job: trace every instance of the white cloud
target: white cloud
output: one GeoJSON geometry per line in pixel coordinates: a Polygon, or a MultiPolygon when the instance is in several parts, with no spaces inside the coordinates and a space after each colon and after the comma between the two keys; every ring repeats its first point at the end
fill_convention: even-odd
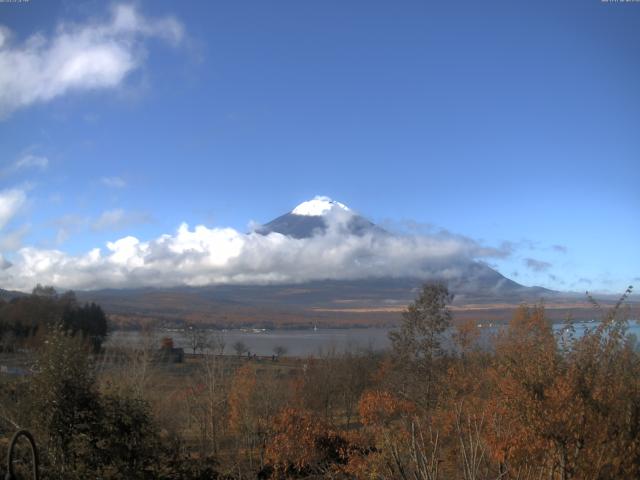
{"type": "Polygon", "coordinates": [[[113,88],[121,84],[127,75],[139,67],[144,59],[143,37],[157,37],[176,45],[183,38],[183,26],[174,18],[169,16],[155,19],[144,17],[132,5],[120,5],[113,7],[110,20],[104,22],[81,25],[62,23],[49,38],[39,33],[31,36],[21,44],[13,44],[11,32],[0,24],[0,118],[6,117],[16,110],[38,102],[45,102],[74,90],[87,90],[113,88]]]}
{"type": "Polygon", "coordinates": [[[30,154],[26,154],[17,160],[13,166],[14,170],[18,170],[26,168],[35,168],[44,170],[48,167],[49,161],[47,157],[30,154]]]}
{"type": "Polygon", "coordinates": [[[110,188],[124,188],[126,185],[126,183],[122,178],[115,176],[111,177],[102,177],[100,180],[101,183],[106,186],[110,188]]]}
{"type": "Polygon", "coordinates": [[[16,188],[12,189],[0,191],[0,230],[4,228],[7,224],[24,204],[26,200],[26,195],[24,191],[20,189],[16,188]]]}
{"type": "MultiPolygon", "coordinates": [[[[106,249],[94,249],[83,255],[73,256],[58,250],[45,250],[28,247],[17,250],[12,266],[0,272],[0,282],[10,288],[29,290],[37,283],[54,285],[60,288],[86,289],[112,287],[161,286],[191,285],[284,283],[326,279],[349,279],[390,276],[457,277],[464,273],[474,258],[492,254],[493,250],[483,248],[467,238],[443,233],[427,236],[394,236],[374,231],[363,235],[350,234],[344,227],[344,219],[328,217],[329,229],[310,238],[295,239],[276,233],[264,235],[254,232],[246,234],[230,228],[209,228],[201,225],[191,228],[183,223],[174,234],[165,234],[147,242],[129,235],[106,244],[106,249]]],[[[112,212],[112,219],[121,218],[119,212],[112,212]]]]}

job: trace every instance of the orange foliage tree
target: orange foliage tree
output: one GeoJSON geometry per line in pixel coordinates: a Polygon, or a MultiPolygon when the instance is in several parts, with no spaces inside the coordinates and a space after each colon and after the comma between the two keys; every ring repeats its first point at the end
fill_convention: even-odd
{"type": "Polygon", "coordinates": [[[307,478],[314,475],[336,475],[341,473],[347,475],[357,468],[358,460],[370,452],[362,436],[338,430],[323,421],[316,415],[306,410],[286,407],[275,418],[272,425],[272,435],[266,449],[266,462],[268,466],[263,473],[267,473],[273,478],[307,478]]]}
{"type": "MultiPolygon", "coordinates": [[[[532,308],[520,307],[507,332],[497,340],[495,365],[492,370],[495,389],[491,399],[493,412],[498,420],[489,436],[493,455],[501,464],[502,472],[517,472],[534,465],[549,478],[565,480],[573,478],[639,478],[640,471],[640,357],[626,336],[626,320],[620,308],[630,290],[628,290],[615,307],[606,314],[598,327],[559,345],[545,316],[542,304],[532,308]]],[[[565,329],[571,335],[571,325],[565,329]]]]}

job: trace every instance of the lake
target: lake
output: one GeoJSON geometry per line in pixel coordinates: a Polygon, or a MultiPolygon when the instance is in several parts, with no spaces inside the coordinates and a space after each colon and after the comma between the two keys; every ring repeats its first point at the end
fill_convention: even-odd
{"type": "MultiPolygon", "coordinates": [[[[268,330],[264,331],[247,329],[240,330],[208,331],[212,335],[220,335],[225,345],[224,354],[234,354],[233,344],[242,341],[251,353],[261,356],[272,355],[276,347],[285,347],[287,355],[298,356],[320,355],[332,351],[339,353],[347,351],[369,350],[380,351],[390,347],[388,333],[392,328],[351,328],[349,329],[330,329],[268,330]]],[[[186,353],[191,353],[189,337],[183,330],[159,330],[153,332],[150,338],[145,338],[142,333],[135,331],[116,331],[110,334],[105,346],[125,346],[138,344],[144,341],[159,346],[161,337],[172,337],[175,346],[184,348],[186,353]]],[[[576,336],[582,335],[587,328],[593,329],[597,326],[597,322],[576,322],[574,325],[576,336]]],[[[500,329],[495,326],[483,326],[480,330],[484,339],[488,339],[500,329]]],[[[640,338],[640,324],[636,321],[630,321],[628,333],[640,338]]],[[[559,333],[564,326],[563,324],[554,324],[554,330],[559,333]]]]}

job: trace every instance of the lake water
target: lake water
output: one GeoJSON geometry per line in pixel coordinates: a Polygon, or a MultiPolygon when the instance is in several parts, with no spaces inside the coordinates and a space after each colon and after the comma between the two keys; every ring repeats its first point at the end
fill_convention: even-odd
{"type": "MultiPolygon", "coordinates": [[[[234,343],[241,341],[251,353],[261,356],[272,355],[276,347],[285,347],[287,355],[298,356],[320,355],[332,351],[339,352],[365,350],[381,351],[390,347],[388,336],[389,328],[360,328],[362,329],[276,330],[259,331],[243,330],[211,331],[209,335],[220,335],[225,345],[224,354],[234,354],[234,343]]],[[[159,347],[161,337],[172,337],[175,346],[184,348],[186,353],[191,353],[189,336],[182,331],[154,331],[151,338],[145,338],[140,332],[130,331],[117,331],[112,333],[107,341],[106,346],[125,346],[148,342],[159,347]]],[[[582,335],[587,328],[592,329],[598,325],[594,322],[578,322],[574,324],[576,336],[582,335]]],[[[483,338],[488,339],[498,331],[499,327],[485,326],[480,329],[483,338]]],[[[630,321],[628,333],[633,334],[640,339],[640,324],[636,321],[630,321]]],[[[565,325],[555,323],[554,330],[559,332],[565,325]]]]}
{"type": "MultiPolygon", "coordinates": [[[[236,342],[242,342],[252,354],[263,356],[272,355],[276,347],[285,347],[287,355],[298,356],[319,355],[330,351],[343,352],[349,350],[353,351],[365,349],[384,350],[390,345],[387,336],[390,329],[386,328],[363,328],[361,329],[281,330],[254,331],[242,330],[210,331],[210,335],[219,335],[225,344],[224,354],[235,354],[233,346],[236,342]]],[[[190,337],[181,331],[153,331],[154,340],[143,339],[142,333],[133,331],[117,331],[112,333],[107,341],[106,346],[115,345],[133,345],[143,341],[151,341],[159,346],[161,337],[172,337],[175,346],[184,348],[186,353],[192,353],[190,345],[190,337]]]]}

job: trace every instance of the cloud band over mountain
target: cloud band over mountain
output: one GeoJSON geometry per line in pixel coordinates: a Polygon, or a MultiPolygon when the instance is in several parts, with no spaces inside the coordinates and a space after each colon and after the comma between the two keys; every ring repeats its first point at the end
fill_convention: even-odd
{"type": "Polygon", "coordinates": [[[142,241],[132,235],[107,243],[106,251],[96,248],[83,255],[75,256],[60,251],[26,247],[19,249],[11,260],[11,264],[0,271],[0,280],[4,288],[29,290],[37,283],[50,284],[60,288],[83,289],[190,285],[292,283],[326,279],[348,279],[386,277],[430,277],[449,278],[460,277],[474,259],[501,256],[505,253],[497,249],[484,247],[469,238],[445,232],[419,236],[394,236],[374,230],[356,236],[346,228],[352,212],[336,211],[325,216],[327,229],[308,238],[294,238],[273,232],[265,235],[255,232],[243,233],[231,228],[209,228],[200,224],[192,229],[184,223],[172,234],[165,234],[149,241],[142,241]]]}

